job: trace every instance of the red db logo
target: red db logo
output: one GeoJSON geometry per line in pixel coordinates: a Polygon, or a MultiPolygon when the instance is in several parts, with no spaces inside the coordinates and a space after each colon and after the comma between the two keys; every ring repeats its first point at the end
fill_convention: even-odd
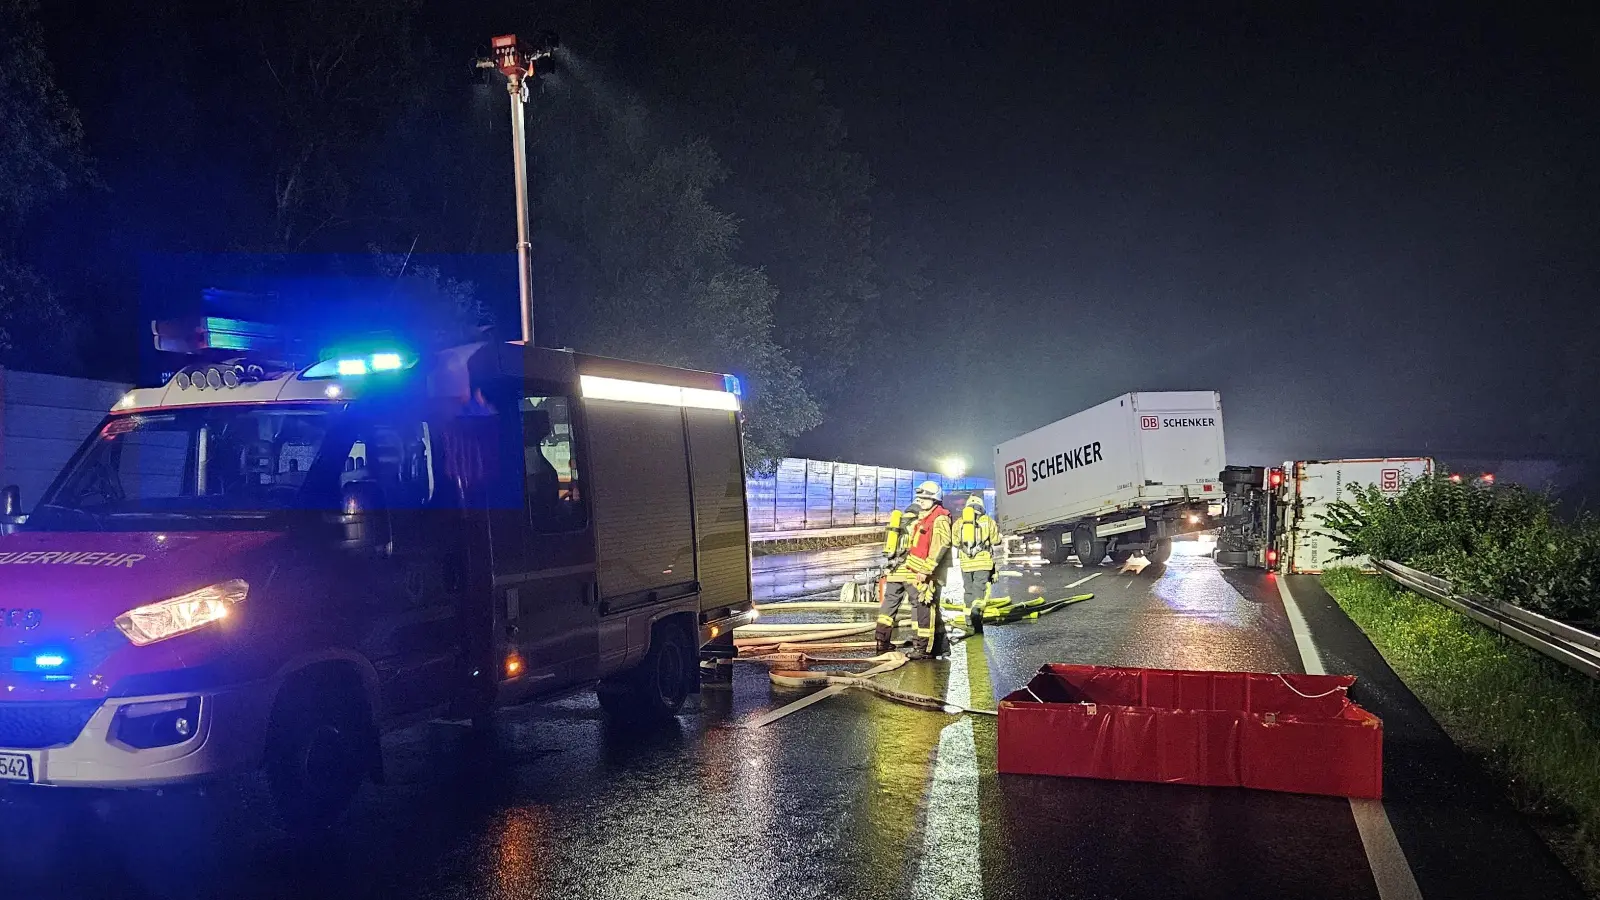
{"type": "Polygon", "coordinates": [[[1156,416],[1141,416],[1141,430],[1158,430],[1160,427],[1160,419],[1156,416]]]}
{"type": "Polygon", "coordinates": [[[1005,470],[1005,490],[1008,495],[1022,491],[1028,487],[1026,459],[1019,459],[1006,465],[1005,470]]]}
{"type": "Polygon", "coordinates": [[[1401,470],[1397,469],[1383,469],[1380,473],[1380,490],[1387,493],[1394,492],[1398,492],[1401,488],[1401,470]]]}

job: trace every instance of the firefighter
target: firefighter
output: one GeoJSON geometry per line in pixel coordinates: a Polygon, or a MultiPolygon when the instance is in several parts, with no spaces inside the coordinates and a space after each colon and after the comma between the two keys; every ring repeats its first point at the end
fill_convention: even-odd
{"type": "Polygon", "coordinates": [[[963,592],[967,605],[967,617],[973,633],[982,633],[984,603],[989,587],[997,577],[994,553],[999,537],[997,524],[985,511],[984,501],[981,493],[970,494],[955,529],[954,537],[963,581],[963,592]]]}
{"type": "Polygon", "coordinates": [[[915,580],[915,574],[904,567],[910,548],[910,537],[915,522],[921,511],[914,501],[904,510],[897,510],[892,513],[885,534],[882,568],[885,574],[882,598],[876,622],[875,635],[877,652],[884,653],[893,649],[893,634],[898,611],[911,592],[910,586],[915,580]]]}
{"type": "Polygon", "coordinates": [[[951,545],[952,530],[950,513],[942,504],[942,488],[936,482],[928,481],[917,487],[915,500],[921,512],[911,532],[909,552],[904,567],[914,574],[913,588],[916,592],[917,639],[911,659],[930,659],[947,652],[940,602],[941,587],[951,545]]]}

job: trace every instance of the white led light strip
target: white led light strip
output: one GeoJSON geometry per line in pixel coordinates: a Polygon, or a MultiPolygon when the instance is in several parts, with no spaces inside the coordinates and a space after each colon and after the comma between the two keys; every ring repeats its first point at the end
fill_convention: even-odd
{"type": "Polygon", "coordinates": [[[587,399],[600,399],[670,406],[738,411],[740,398],[729,392],[582,375],[580,381],[583,396],[587,399]]]}

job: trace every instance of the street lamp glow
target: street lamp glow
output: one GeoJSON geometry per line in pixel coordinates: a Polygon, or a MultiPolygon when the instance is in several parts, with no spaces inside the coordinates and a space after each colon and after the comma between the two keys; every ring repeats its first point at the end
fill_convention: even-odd
{"type": "Polygon", "coordinates": [[[966,473],[966,461],[958,457],[950,457],[943,460],[939,463],[939,467],[941,474],[950,479],[959,479],[966,473]]]}

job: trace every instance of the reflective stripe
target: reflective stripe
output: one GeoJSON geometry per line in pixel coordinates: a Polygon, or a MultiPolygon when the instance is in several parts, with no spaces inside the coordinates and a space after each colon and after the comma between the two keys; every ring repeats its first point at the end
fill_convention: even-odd
{"type": "Polygon", "coordinates": [[[877,618],[877,624],[881,626],[891,627],[895,624],[894,617],[887,615],[879,615],[877,618]]]}

